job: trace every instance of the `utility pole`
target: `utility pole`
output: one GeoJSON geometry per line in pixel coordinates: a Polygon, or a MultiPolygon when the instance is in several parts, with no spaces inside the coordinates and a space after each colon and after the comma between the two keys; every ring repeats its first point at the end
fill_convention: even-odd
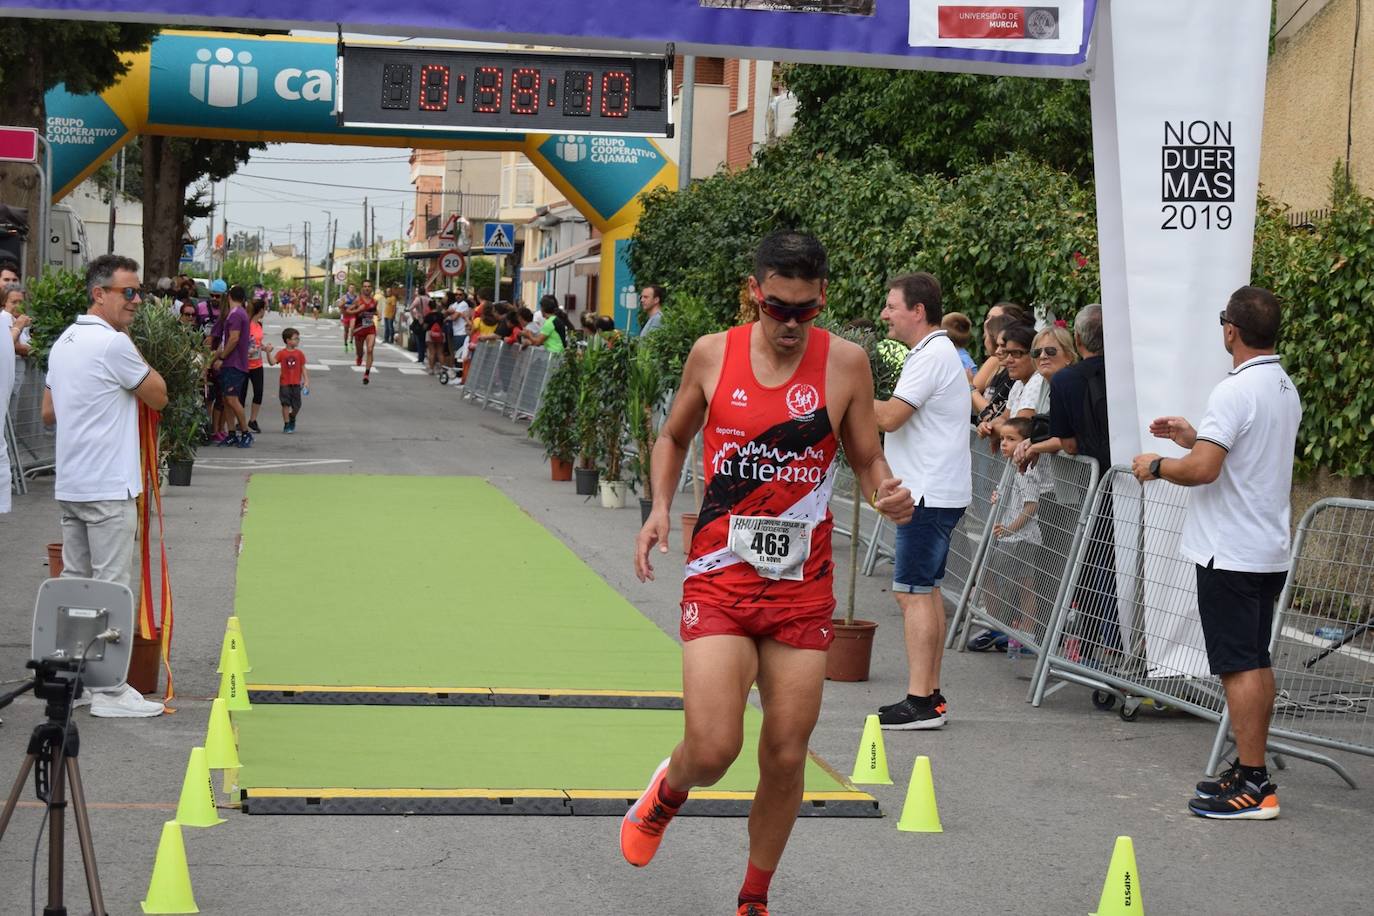
{"type": "Polygon", "coordinates": [[[369,275],[368,244],[370,239],[368,221],[368,216],[369,210],[367,197],[363,197],[362,232],[362,248],[360,252],[363,264],[362,274],[364,279],[369,275]]]}
{"type": "Polygon", "coordinates": [[[304,246],[303,259],[304,268],[302,281],[308,295],[309,291],[309,279],[311,272],[310,247],[310,222],[306,221],[304,227],[304,235],[303,244],[304,246]]]}
{"type": "Polygon", "coordinates": [[[692,55],[683,55],[683,79],[680,90],[681,112],[679,136],[679,189],[686,189],[691,183],[694,113],[694,90],[696,57],[692,55]]]}
{"type": "Polygon", "coordinates": [[[374,294],[378,294],[380,287],[380,273],[382,252],[380,246],[381,238],[376,229],[376,207],[371,207],[371,227],[374,239],[373,246],[374,276],[374,294]]]}
{"type": "Polygon", "coordinates": [[[111,182],[109,196],[109,224],[107,250],[107,254],[113,254],[115,247],[115,232],[117,216],[117,203],[118,197],[123,190],[124,178],[125,150],[121,147],[117,160],[117,171],[116,178],[111,182]]]}
{"type": "Polygon", "coordinates": [[[228,227],[227,213],[229,190],[228,180],[226,177],[223,202],[222,219],[223,232],[222,232],[225,242],[225,255],[221,262],[221,270],[220,275],[223,276],[225,263],[228,258],[230,237],[228,227]]]}
{"type": "Polygon", "coordinates": [[[265,227],[260,226],[258,231],[256,251],[256,265],[259,283],[263,283],[263,272],[264,258],[263,249],[265,234],[265,227]]]}
{"type": "Polygon", "coordinates": [[[206,271],[210,279],[215,277],[215,265],[214,224],[216,203],[215,198],[215,187],[213,181],[210,185],[210,211],[208,221],[206,241],[206,254],[207,258],[206,271]]]}

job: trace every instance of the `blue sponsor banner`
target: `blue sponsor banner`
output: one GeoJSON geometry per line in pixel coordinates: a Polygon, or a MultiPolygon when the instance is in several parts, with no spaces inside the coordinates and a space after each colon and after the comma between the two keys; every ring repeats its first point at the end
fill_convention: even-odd
{"type": "Polygon", "coordinates": [[[554,170],[561,174],[603,218],[609,219],[633,200],[667,164],[665,157],[650,141],[639,138],[596,136],[552,135],[539,146],[539,152],[554,170]]]}
{"type": "MultiPolygon", "coordinates": [[[[467,3],[436,4],[427,0],[300,0],[284,7],[278,0],[138,0],[63,0],[63,15],[105,20],[135,18],[166,24],[236,25],[263,28],[318,28],[412,36],[434,35],[457,38],[660,52],[676,41],[681,52],[875,66],[921,67],[923,60],[967,63],[980,72],[1015,72],[1016,67],[1073,69],[1073,75],[1086,76],[1087,47],[1098,0],[1039,0],[1032,4],[992,4],[989,8],[1020,11],[1019,16],[1053,16],[1054,29],[1033,30],[1012,46],[965,33],[936,30],[932,39],[918,38],[941,9],[972,5],[969,0],[875,0],[849,3],[818,0],[600,0],[594,3],[569,3],[564,0],[525,0],[521,4],[467,3]]],[[[0,0],[0,10],[29,10],[51,15],[52,0],[0,0]]]]}
{"type": "Polygon", "coordinates": [[[77,177],[89,164],[102,158],[128,135],[128,128],[103,99],[95,95],[76,96],[66,91],[65,86],[60,85],[46,92],[45,99],[47,117],[45,137],[52,147],[53,159],[52,186],[54,190],[63,188],[77,177]]]}
{"type": "Polygon", "coordinates": [[[614,317],[617,327],[625,330],[632,334],[638,334],[640,303],[633,273],[630,268],[628,257],[629,247],[631,243],[629,239],[617,239],[614,243],[615,247],[614,272],[614,292],[615,312],[614,317]]]}

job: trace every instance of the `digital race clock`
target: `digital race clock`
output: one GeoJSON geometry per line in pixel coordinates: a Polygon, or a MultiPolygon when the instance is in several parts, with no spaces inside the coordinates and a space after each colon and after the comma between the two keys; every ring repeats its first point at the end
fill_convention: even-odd
{"type": "Polygon", "coordinates": [[[672,83],[671,57],[591,55],[578,53],[471,50],[401,46],[340,45],[336,112],[340,126],[405,129],[672,136],[673,130],[668,94],[672,83]]]}

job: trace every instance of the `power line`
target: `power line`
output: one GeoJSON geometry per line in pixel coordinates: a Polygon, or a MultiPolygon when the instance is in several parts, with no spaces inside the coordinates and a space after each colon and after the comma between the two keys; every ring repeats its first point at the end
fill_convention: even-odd
{"type": "Polygon", "coordinates": [[[330,159],[279,157],[269,157],[251,156],[251,162],[296,163],[322,164],[339,163],[397,162],[409,162],[410,156],[365,157],[330,159]]]}
{"type": "MultiPolygon", "coordinates": [[[[418,193],[415,187],[403,189],[368,186],[348,185],[331,182],[314,182],[305,180],[256,175],[237,175],[236,178],[245,178],[253,180],[267,180],[306,185],[311,185],[353,190],[381,191],[401,195],[410,195],[418,193]]],[[[452,191],[444,190],[425,193],[462,196],[464,192],[456,190],[452,191]]],[[[480,195],[484,196],[496,196],[494,195],[480,195]]]]}

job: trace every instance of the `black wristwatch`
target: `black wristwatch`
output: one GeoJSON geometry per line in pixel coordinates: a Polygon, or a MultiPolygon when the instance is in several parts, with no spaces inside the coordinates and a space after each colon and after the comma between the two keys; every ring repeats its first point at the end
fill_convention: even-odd
{"type": "Polygon", "coordinates": [[[1155,479],[1161,479],[1161,466],[1163,458],[1161,457],[1156,457],[1149,465],[1150,476],[1155,479]]]}

